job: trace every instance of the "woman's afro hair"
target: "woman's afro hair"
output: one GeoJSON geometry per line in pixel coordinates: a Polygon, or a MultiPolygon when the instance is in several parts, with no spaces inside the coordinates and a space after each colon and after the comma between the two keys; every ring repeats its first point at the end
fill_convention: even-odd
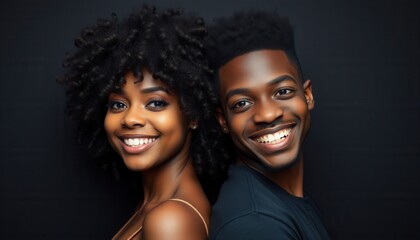
{"type": "Polygon", "coordinates": [[[66,74],[57,80],[68,87],[67,95],[68,99],[66,111],[79,125],[79,141],[87,145],[88,149],[103,167],[110,169],[119,177],[124,169],[122,162],[108,142],[103,123],[107,110],[108,97],[110,93],[121,89],[125,82],[124,75],[130,71],[141,81],[143,69],[147,69],[154,78],[164,82],[177,93],[182,110],[189,120],[198,120],[199,127],[194,132],[191,147],[191,154],[197,173],[202,176],[218,177],[226,167],[228,155],[220,145],[225,143],[218,141],[221,133],[213,115],[217,99],[209,79],[211,72],[208,66],[204,51],[203,39],[207,33],[203,20],[192,16],[182,16],[180,11],[171,9],[160,12],[154,7],[144,5],[132,13],[125,21],[119,21],[114,13],[110,19],[99,19],[95,26],[84,29],[79,37],[75,39],[76,51],[72,54],[68,54],[63,64],[66,69],[66,74]]]}

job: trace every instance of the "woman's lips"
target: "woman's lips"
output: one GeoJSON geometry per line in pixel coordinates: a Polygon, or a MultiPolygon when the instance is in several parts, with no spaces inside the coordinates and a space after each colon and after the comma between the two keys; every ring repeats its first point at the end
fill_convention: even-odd
{"type": "Polygon", "coordinates": [[[295,125],[289,127],[281,129],[279,131],[267,134],[252,138],[251,139],[255,145],[263,151],[266,152],[270,153],[280,151],[286,148],[289,144],[293,138],[294,133],[295,125]]]}
{"type": "Polygon", "coordinates": [[[125,144],[132,147],[138,147],[142,145],[151,143],[155,141],[156,139],[156,137],[151,137],[149,138],[124,138],[122,139],[125,144]]]}
{"type": "Polygon", "coordinates": [[[120,141],[123,148],[128,154],[139,154],[147,150],[155,144],[159,139],[158,137],[124,137],[119,139],[122,141],[120,141]]]}

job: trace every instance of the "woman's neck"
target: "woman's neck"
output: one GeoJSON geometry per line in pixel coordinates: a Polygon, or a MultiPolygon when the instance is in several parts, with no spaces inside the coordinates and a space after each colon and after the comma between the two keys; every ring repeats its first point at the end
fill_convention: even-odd
{"type": "Polygon", "coordinates": [[[186,176],[195,176],[192,161],[187,148],[185,151],[181,151],[176,157],[165,162],[156,167],[149,170],[143,172],[142,176],[144,195],[144,200],[143,204],[150,202],[158,202],[172,198],[177,192],[182,185],[182,181],[184,180],[186,176]]]}

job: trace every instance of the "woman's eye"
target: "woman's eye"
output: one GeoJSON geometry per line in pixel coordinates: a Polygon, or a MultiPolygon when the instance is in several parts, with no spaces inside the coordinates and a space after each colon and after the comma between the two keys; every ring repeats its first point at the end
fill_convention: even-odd
{"type": "Polygon", "coordinates": [[[231,107],[235,110],[239,110],[244,108],[252,104],[251,102],[245,100],[241,100],[237,102],[232,106],[234,107],[231,107]]]}
{"type": "Polygon", "coordinates": [[[109,109],[114,110],[119,110],[127,108],[126,104],[122,103],[124,102],[116,101],[112,101],[114,102],[110,102],[108,106],[109,106],[109,109]]]}
{"type": "Polygon", "coordinates": [[[157,99],[159,100],[153,100],[149,102],[146,106],[146,108],[150,109],[151,110],[157,111],[162,109],[166,107],[169,103],[161,99],[157,99]]]}

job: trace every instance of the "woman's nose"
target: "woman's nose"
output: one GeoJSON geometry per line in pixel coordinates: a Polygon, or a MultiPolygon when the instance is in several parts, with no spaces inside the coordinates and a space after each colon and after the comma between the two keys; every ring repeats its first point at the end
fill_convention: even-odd
{"type": "Polygon", "coordinates": [[[138,107],[131,106],[131,107],[126,110],[126,113],[122,119],[122,120],[121,124],[129,128],[141,127],[145,125],[146,123],[146,119],[142,110],[138,107]]]}

